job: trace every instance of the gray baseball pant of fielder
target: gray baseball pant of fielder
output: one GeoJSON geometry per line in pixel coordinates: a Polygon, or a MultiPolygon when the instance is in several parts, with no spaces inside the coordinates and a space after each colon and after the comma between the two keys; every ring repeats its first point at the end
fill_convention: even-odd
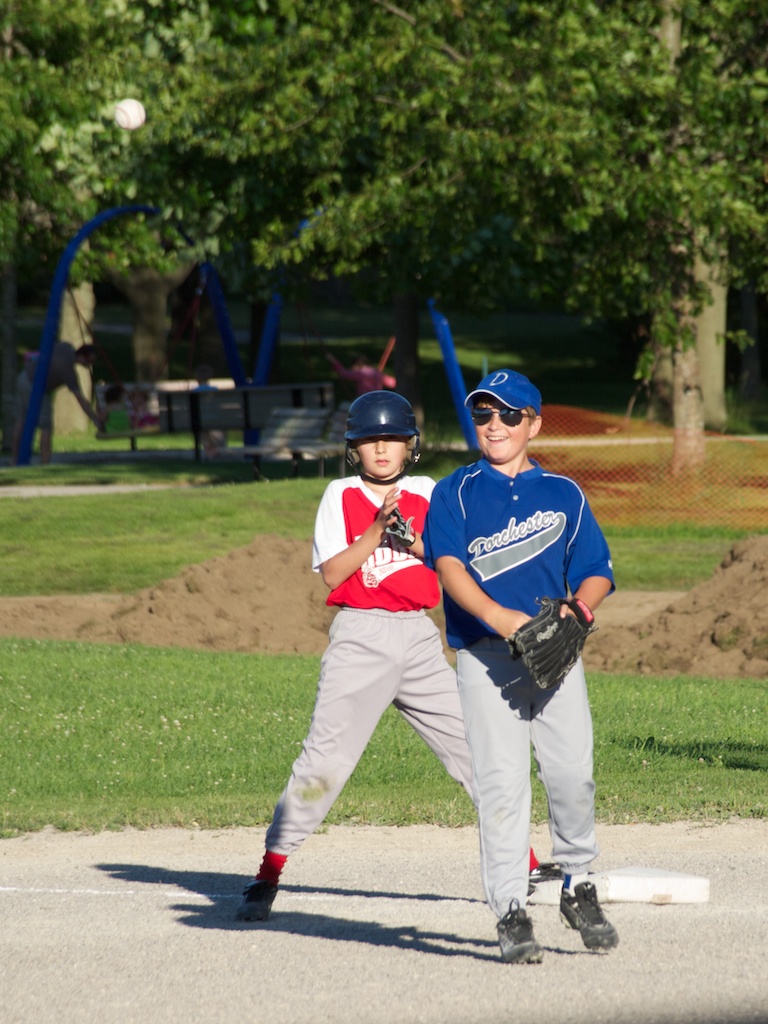
{"type": "Polygon", "coordinates": [[[553,859],[567,874],[583,873],[600,852],[595,837],[592,721],[581,658],[556,689],[546,691],[536,686],[521,661],[511,659],[505,639],[488,638],[457,652],[459,688],[476,780],[483,883],[487,902],[499,918],[506,914],[513,898],[524,908],[528,889],[531,794],[531,744],[539,776],[547,791],[553,859]]]}
{"type": "Polygon", "coordinates": [[[266,836],[266,849],[284,855],[292,855],[321,824],[355,768],[385,710],[391,703],[438,757],[450,775],[472,796],[471,767],[455,673],[445,658],[438,628],[423,611],[397,612],[343,608],[337,614],[330,628],[330,644],[322,658],[318,690],[309,731],[275,811],[266,836]]]}

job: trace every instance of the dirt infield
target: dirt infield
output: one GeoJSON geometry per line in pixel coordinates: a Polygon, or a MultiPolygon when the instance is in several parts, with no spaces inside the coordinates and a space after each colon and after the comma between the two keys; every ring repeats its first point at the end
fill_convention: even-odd
{"type": "MultiPolygon", "coordinates": [[[[499,957],[494,919],[481,898],[476,829],[335,827],[311,837],[289,865],[269,923],[235,923],[234,913],[244,881],[251,875],[263,845],[263,829],[242,829],[208,832],[165,830],[77,835],[48,831],[0,842],[0,988],[6,1024],[156,1024],[250,1020],[265,1024],[507,1024],[511,1021],[564,1024],[764,1024],[768,1021],[768,822],[736,821],[712,826],[683,823],[600,827],[600,870],[640,865],[703,875],[711,879],[710,901],[698,904],[610,903],[605,909],[621,936],[618,948],[609,954],[586,952],[577,933],[562,927],[556,906],[531,907],[537,937],[546,949],[542,965],[504,965],[499,957]]],[[[534,832],[535,847],[546,850],[547,836],[541,827],[534,832]]]]}

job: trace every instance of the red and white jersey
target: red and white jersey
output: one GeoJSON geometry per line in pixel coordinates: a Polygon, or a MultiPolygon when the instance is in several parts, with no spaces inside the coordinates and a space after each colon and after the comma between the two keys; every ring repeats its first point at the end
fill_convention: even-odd
{"type": "MultiPolygon", "coordinates": [[[[330,592],[326,603],[331,606],[346,606],[356,608],[378,608],[390,611],[409,611],[435,607],[440,599],[436,574],[394,538],[386,534],[369,559],[346,581],[330,592]]],[[[357,540],[372,523],[382,504],[381,499],[359,477],[333,480],[328,486],[319,505],[315,526],[312,567],[318,573],[322,564],[357,540]]],[[[406,520],[413,518],[412,527],[421,534],[434,484],[431,478],[424,476],[402,478],[398,507],[406,520]]]]}

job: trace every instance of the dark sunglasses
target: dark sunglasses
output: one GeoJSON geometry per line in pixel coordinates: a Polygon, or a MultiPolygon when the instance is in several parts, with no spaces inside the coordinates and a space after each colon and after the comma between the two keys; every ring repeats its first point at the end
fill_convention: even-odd
{"type": "Polygon", "coordinates": [[[471,410],[471,418],[476,425],[485,425],[491,422],[494,414],[498,414],[501,422],[506,426],[513,427],[519,425],[528,415],[524,410],[507,408],[499,409],[487,407],[475,408],[471,410]]]}

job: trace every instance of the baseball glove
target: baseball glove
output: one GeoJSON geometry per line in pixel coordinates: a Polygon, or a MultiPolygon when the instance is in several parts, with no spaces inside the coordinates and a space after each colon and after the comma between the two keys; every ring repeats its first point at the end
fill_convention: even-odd
{"type": "Polygon", "coordinates": [[[412,528],[414,517],[410,517],[407,521],[403,516],[399,509],[395,508],[392,514],[396,522],[390,524],[385,528],[385,532],[396,538],[400,543],[406,547],[411,547],[415,541],[415,534],[412,528]]]}
{"type": "Polygon", "coordinates": [[[554,599],[545,597],[538,600],[542,610],[507,639],[512,658],[521,658],[536,684],[543,689],[556,688],[579,658],[587,636],[597,628],[592,613],[584,603],[578,600],[554,599]],[[559,617],[562,604],[566,604],[575,613],[559,617]]]}

